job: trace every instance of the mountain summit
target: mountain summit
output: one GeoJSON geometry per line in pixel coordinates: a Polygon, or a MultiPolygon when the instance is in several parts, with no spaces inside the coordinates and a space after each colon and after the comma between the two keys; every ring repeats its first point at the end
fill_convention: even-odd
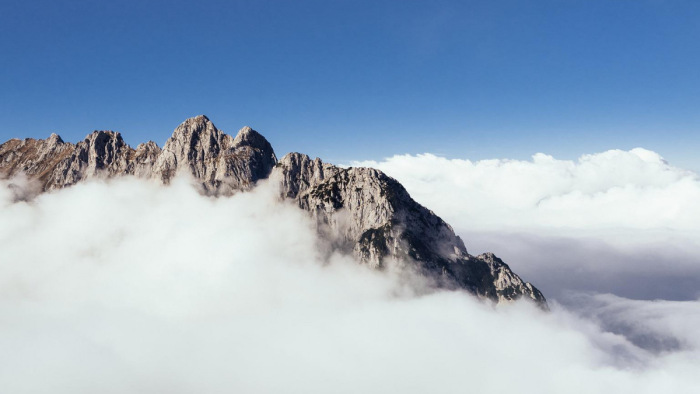
{"type": "Polygon", "coordinates": [[[141,144],[135,149],[124,143],[120,133],[109,131],[95,131],[76,144],[67,143],[54,133],[46,140],[12,139],[0,145],[0,177],[8,178],[22,174],[38,183],[42,191],[60,189],[85,180],[129,175],[155,179],[167,184],[178,172],[191,174],[205,194],[214,196],[227,195],[251,189],[259,179],[268,179],[279,184],[282,198],[291,199],[314,219],[319,234],[330,241],[335,250],[353,254],[359,262],[381,270],[390,263],[404,264],[435,281],[438,287],[466,290],[480,297],[498,302],[511,301],[523,297],[531,299],[546,309],[546,300],[539,290],[519,277],[501,259],[490,253],[474,256],[469,254],[462,240],[449,225],[431,211],[414,201],[399,182],[378,170],[370,168],[341,168],[298,153],[290,153],[278,161],[271,144],[260,134],[246,125],[234,138],[218,130],[206,116],[202,115],[187,120],[177,127],[161,150],[153,141],[141,144]]]}

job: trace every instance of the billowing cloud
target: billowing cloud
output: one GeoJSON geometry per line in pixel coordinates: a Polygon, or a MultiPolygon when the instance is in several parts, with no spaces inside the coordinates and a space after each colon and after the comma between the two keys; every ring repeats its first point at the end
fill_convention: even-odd
{"type": "Polygon", "coordinates": [[[493,251],[512,265],[514,269],[551,296],[558,296],[567,289],[607,292],[638,298],[695,299],[700,295],[700,198],[700,179],[696,173],[672,166],[655,152],[638,148],[628,151],[614,150],[583,156],[576,161],[556,159],[545,154],[535,154],[530,161],[500,159],[475,161],[442,158],[431,154],[394,156],[381,162],[365,162],[352,164],[377,167],[402,182],[417,201],[432,209],[455,227],[472,252],[493,251]]]}
{"type": "Polygon", "coordinates": [[[552,305],[552,313],[545,313],[526,302],[495,308],[461,292],[424,292],[417,281],[407,282],[405,276],[369,270],[345,256],[327,256],[304,212],[279,200],[270,184],[226,199],[200,196],[182,179],[167,187],[127,178],[105,183],[87,183],[20,202],[4,183],[0,189],[0,349],[0,386],[7,392],[85,393],[134,392],[304,392],[485,392],[581,393],[608,392],[633,393],[655,392],[694,393],[700,389],[698,337],[696,331],[700,301],[667,301],[663,304],[602,295],[581,295],[552,305]],[[644,342],[645,335],[660,340],[644,342]]]}
{"type": "Polygon", "coordinates": [[[477,230],[525,229],[556,233],[564,229],[568,231],[631,229],[639,230],[660,229],[700,232],[700,206],[696,203],[700,197],[700,179],[695,173],[671,166],[659,155],[654,152],[638,148],[628,151],[612,150],[601,153],[581,156],[577,161],[561,160],[539,153],[533,156],[531,161],[509,160],[505,159],[476,161],[443,158],[431,154],[394,156],[381,162],[356,162],[352,164],[378,168],[401,181],[416,200],[428,206],[449,221],[477,230]]]}

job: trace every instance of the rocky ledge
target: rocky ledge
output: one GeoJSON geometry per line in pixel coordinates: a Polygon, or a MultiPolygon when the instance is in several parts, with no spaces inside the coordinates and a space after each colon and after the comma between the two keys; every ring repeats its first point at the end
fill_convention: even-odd
{"type": "Polygon", "coordinates": [[[290,153],[278,161],[271,145],[262,135],[248,127],[241,128],[235,138],[218,130],[206,116],[201,115],[187,120],[177,127],[161,150],[153,141],[141,144],[135,149],[124,143],[120,133],[111,131],[95,131],[76,144],[67,143],[54,133],[46,140],[12,139],[0,145],[0,177],[9,178],[22,174],[38,183],[42,191],[58,189],[86,180],[128,175],[156,179],[166,184],[179,172],[192,174],[204,194],[219,196],[251,189],[259,179],[267,179],[279,183],[282,198],[290,199],[309,213],[316,223],[319,234],[330,242],[335,250],[353,254],[359,262],[381,270],[389,264],[402,265],[433,279],[437,287],[466,290],[482,298],[503,302],[524,298],[530,299],[547,309],[546,299],[539,290],[519,277],[500,259],[490,253],[474,256],[470,255],[461,239],[449,225],[431,211],[414,201],[399,182],[378,170],[370,168],[341,168],[298,153],[290,153]]]}

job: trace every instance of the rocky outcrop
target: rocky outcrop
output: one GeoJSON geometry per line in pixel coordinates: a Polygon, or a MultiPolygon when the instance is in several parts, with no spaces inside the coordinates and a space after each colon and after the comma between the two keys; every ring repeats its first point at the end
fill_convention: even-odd
{"type": "Polygon", "coordinates": [[[73,144],[64,142],[58,134],[52,134],[47,140],[39,140],[28,138],[23,140],[12,139],[0,145],[0,175],[7,178],[25,175],[39,183],[39,187],[44,190],[48,190],[54,181],[53,174],[58,165],[72,154],[76,148],[73,144]]]}
{"type": "Polygon", "coordinates": [[[359,261],[380,269],[387,264],[408,264],[422,274],[435,278],[441,287],[466,289],[480,296],[497,301],[509,301],[524,297],[530,298],[543,305],[547,304],[545,298],[534,286],[523,281],[504,263],[492,254],[473,256],[469,255],[463,242],[450,226],[431,211],[414,201],[402,185],[394,179],[375,169],[369,168],[342,168],[323,163],[320,159],[311,160],[307,155],[292,153],[282,158],[271,174],[271,179],[279,183],[283,197],[294,199],[301,208],[307,210],[315,220],[319,231],[332,241],[335,248],[354,254],[359,261]]]}
{"type": "Polygon", "coordinates": [[[130,159],[133,155],[133,149],[124,143],[120,133],[109,131],[95,131],[77,144],[71,154],[57,164],[51,175],[45,189],[56,189],[75,184],[81,181],[96,178],[101,178],[129,174],[128,170],[130,159]]]}
{"type": "Polygon", "coordinates": [[[530,283],[524,281],[510,269],[510,267],[492,253],[485,253],[475,257],[471,257],[488,264],[489,270],[488,281],[493,283],[496,296],[499,301],[515,300],[521,297],[528,297],[536,301],[546,307],[546,301],[544,295],[535,287],[530,283]]]}
{"type": "Polygon", "coordinates": [[[177,127],[162,150],[152,141],[139,145],[135,150],[124,142],[120,133],[109,131],[95,131],[75,145],[63,142],[60,137],[54,134],[46,140],[25,139],[21,140],[14,139],[0,145],[0,175],[7,178],[22,174],[39,182],[43,191],[63,188],[84,180],[129,175],[158,179],[167,184],[178,173],[190,174],[201,186],[205,193],[213,195],[226,195],[251,188],[258,180],[266,178],[277,161],[273,149],[267,140],[254,130],[248,127],[241,129],[235,138],[218,130],[206,116],[201,115],[187,120],[177,127]]]}
{"type": "Polygon", "coordinates": [[[127,172],[138,177],[149,178],[153,176],[154,167],[161,153],[161,149],[153,140],[148,142],[139,144],[136,149],[130,161],[127,172]]]}
{"type": "Polygon", "coordinates": [[[290,199],[311,215],[321,236],[329,242],[334,250],[353,254],[359,262],[380,270],[390,264],[403,265],[433,279],[439,287],[464,289],[481,297],[500,302],[530,297],[546,309],[545,297],[533,286],[523,281],[502,261],[492,254],[470,256],[463,242],[445,222],[431,211],[414,201],[398,181],[373,168],[341,168],[298,153],[289,153],[278,162],[272,147],[264,137],[249,127],[243,127],[234,138],[218,130],[206,116],[201,115],[187,120],[177,127],[162,149],[152,141],[140,144],[135,150],[126,144],[119,133],[110,131],[95,131],[75,145],[63,141],[55,133],[45,140],[9,140],[0,146],[0,177],[11,177],[23,174],[38,183],[43,191],[63,188],[85,180],[129,175],[156,180],[168,184],[176,174],[190,174],[205,195],[228,195],[253,187],[258,180],[269,178],[279,184],[282,198],[290,199]]]}
{"type": "Polygon", "coordinates": [[[260,179],[266,178],[277,161],[273,149],[266,139],[250,127],[243,127],[234,138],[218,130],[208,118],[203,115],[186,120],[178,127],[167,141],[153,168],[153,174],[167,184],[177,172],[190,172],[208,194],[230,194],[238,190],[248,189],[260,179]]]}

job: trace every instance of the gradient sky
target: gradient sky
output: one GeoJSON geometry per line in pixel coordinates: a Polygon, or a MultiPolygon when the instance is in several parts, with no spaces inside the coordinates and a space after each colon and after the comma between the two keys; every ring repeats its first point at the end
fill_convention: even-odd
{"type": "Polygon", "coordinates": [[[54,131],[73,143],[95,129],[120,130],[131,145],[150,139],[162,145],[175,127],[186,118],[203,113],[229,134],[248,124],[269,138],[279,155],[298,150],[334,162],[383,158],[394,154],[431,152],[449,157],[476,159],[499,157],[524,158],[541,151],[563,159],[614,148],[629,149],[639,146],[659,152],[673,164],[700,170],[700,43],[700,2],[667,0],[437,1],[33,1],[1,0],[0,11],[0,140],[16,137],[44,137],[54,131]]]}

